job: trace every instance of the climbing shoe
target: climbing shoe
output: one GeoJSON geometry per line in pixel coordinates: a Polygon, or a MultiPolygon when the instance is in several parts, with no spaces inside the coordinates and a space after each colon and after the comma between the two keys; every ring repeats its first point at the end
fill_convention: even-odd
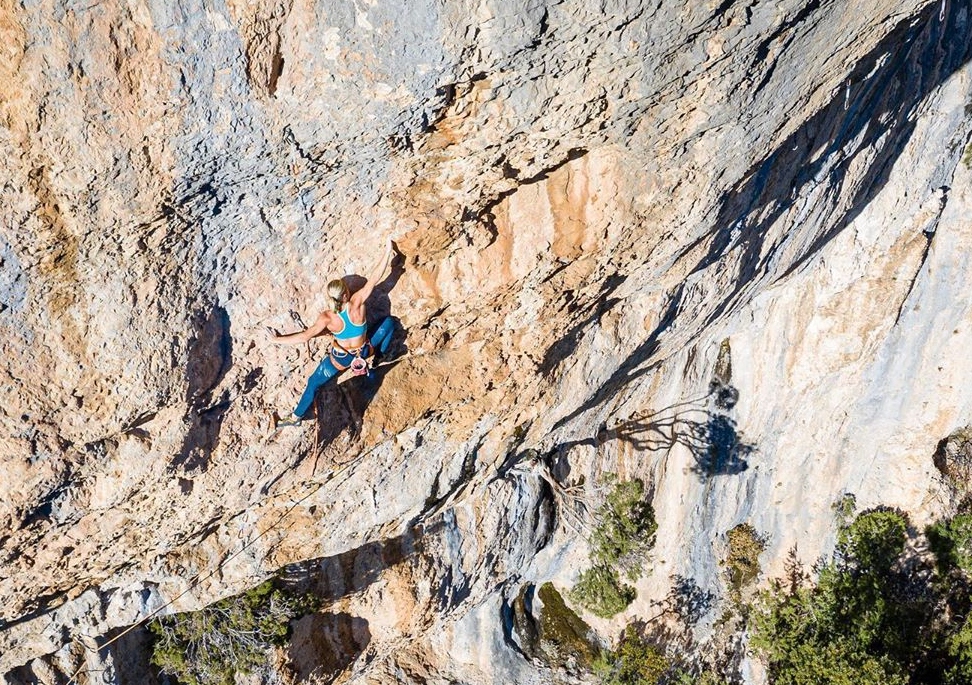
{"type": "Polygon", "coordinates": [[[273,412],[271,422],[271,429],[276,430],[282,427],[297,426],[302,422],[302,418],[293,413],[291,416],[285,419],[281,418],[276,412],[273,412]]]}

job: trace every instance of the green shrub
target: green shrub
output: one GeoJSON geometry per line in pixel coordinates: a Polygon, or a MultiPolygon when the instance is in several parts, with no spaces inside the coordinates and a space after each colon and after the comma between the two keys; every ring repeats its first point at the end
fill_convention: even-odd
{"type": "Polygon", "coordinates": [[[972,682],[972,617],[967,617],[961,627],[946,638],[946,649],[950,662],[947,666],[945,681],[948,685],[967,685],[972,682]]]}
{"type": "Polygon", "coordinates": [[[820,567],[817,583],[812,587],[801,586],[798,578],[784,583],[777,581],[762,596],[751,616],[751,646],[765,655],[769,662],[771,682],[789,685],[853,683],[895,685],[908,683],[915,662],[922,657],[924,631],[931,617],[931,603],[928,597],[910,590],[908,574],[896,567],[904,548],[908,522],[904,514],[886,508],[862,513],[851,524],[840,527],[834,559],[820,567]]]}
{"type": "Polygon", "coordinates": [[[843,563],[860,570],[881,573],[887,572],[904,549],[908,520],[903,513],[889,509],[876,509],[860,514],[850,525],[842,527],[838,534],[837,549],[843,563]]]}
{"type": "Polygon", "coordinates": [[[826,590],[801,588],[790,594],[777,584],[764,594],[751,617],[752,632],[750,646],[765,655],[769,661],[770,682],[780,685],[826,685],[830,684],[903,685],[909,681],[901,668],[888,659],[871,655],[861,641],[843,636],[843,627],[835,613],[833,598],[826,590]]]}
{"type": "MultiPolygon", "coordinates": [[[[645,491],[644,484],[639,478],[627,481],[615,482],[605,504],[595,514],[597,522],[592,535],[592,547],[591,558],[595,563],[624,571],[630,580],[640,577],[644,558],[653,545],[657,525],[651,504],[644,499],[645,491]]],[[[613,482],[612,476],[608,482],[613,482]]]]}
{"type": "Polygon", "coordinates": [[[706,670],[696,677],[690,673],[685,671],[681,671],[675,675],[673,679],[670,681],[671,685],[727,685],[727,681],[711,670],[706,670]]]}
{"type": "Polygon", "coordinates": [[[654,544],[657,525],[651,505],[646,499],[644,483],[637,479],[619,482],[609,473],[605,481],[612,486],[605,502],[594,514],[595,524],[591,536],[591,559],[594,563],[593,567],[583,572],[578,581],[568,594],[570,600],[598,616],[608,618],[624,610],[636,596],[635,588],[621,582],[620,572],[624,572],[627,578],[634,580],[640,577],[647,553],[654,544]]]}
{"type": "Polygon", "coordinates": [[[578,581],[568,593],[569,599],[597,616],[604,618],[609,618],[622,611],[636,598],[636,591],[634,587],[622,583],[618,574],[615,570],[602,565],[597,565],[581,573],[578,581]]]}
{"type": "Polygon", "coordinates": [[[972,573],[972,514],[959,514],[950,519],[937,522],[926,529],[930,547],[935,556],[939,571],[945,574],[956,567],[967,573],[972,573]]]}
{"type": "Polygon", "coordinates": [[[148,625],[155,638],[151,660],[165,673],[172,675],[187,685],[233,685],[235,673],[248,674],[266,663],[268,650],[273,646],[285,643],[291,619],[313,610],[313,602],[308,598],[296,598],[274,588],[271,580],[242,594],[220,601],[199,611],[171,615],[154,620],[148,625]]]}
{"type": "Polygon", "coordinates": [[[641,638],[633,625],[628,625],[616,650],[612,652],[603,652],[594,665],[594,672],[605,685],[656,685],[671,665],[667,658],[653,645],[641,638]]]}
{"type": "Polygon", "coordinates": [[[730,590],[730,595],[736,602],[740,601],[742,588],[751,583],[758,577],[760,570],[758,558],[766,546],[764,539],[757,532],[753,526],[747,523],[742,523],[727,531],[728,548],[727,557],[724,561],[729,582],[730,590]]]}

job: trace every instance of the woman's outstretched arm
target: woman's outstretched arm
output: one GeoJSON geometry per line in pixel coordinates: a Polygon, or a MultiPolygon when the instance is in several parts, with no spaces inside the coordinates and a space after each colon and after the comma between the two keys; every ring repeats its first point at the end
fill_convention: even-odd
{"type": "Polygon", "coordinates": [[[313,338],[318,336],[327,331],[328,317],[327,312],[322,312],[311,326],[302,331],[288,334],[280,334],[276,329],[268,327],[272,342],[283,344],[297,344],[306,342],[313,338]]]}
{"type": "Polygon", "coordinates": [[[375,286],[381,281],[388,268],[394,254],[394,244],[390,238],[387,242],[386,251],[377,265],[369,276],[364,286],[353,295],[351,299],[351,304],[356,307],[364,303],[370,296],[373,291],[375,286]]]}

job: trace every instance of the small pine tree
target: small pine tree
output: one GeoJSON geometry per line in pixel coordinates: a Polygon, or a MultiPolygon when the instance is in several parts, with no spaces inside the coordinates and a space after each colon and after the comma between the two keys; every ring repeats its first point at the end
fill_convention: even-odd
{"type": "Polygon", "coordinates": [[[928,605],[920,596],[913,599],[904,591],[903,576],[896,572],[895,566],[904,549],[908,520],[900,511],[878,509],[862,513],[851,523],[840,527],[835,558],[821,566],[816,584],[810,587],[776,581],[762,596],[751,616],[751,646],[766,656],[769,662],[770,681],[782,685],[813,685],[847,683],[866,685],[906,685],[921,640],[920,627],[928,621],[928,605]]]}
{"type": "Polygon", "coordinates": [[[568,593],[568,597],[572,601],[598,616],[604,618],[609,618],[624,610],[637,597],[634,587],[622,583],[618,574],[615,570],[602,565],[597,565],[581,573],[578,581],[568,593]]]}
{"type": "Polygon", "coordinates": [[[631,581],[641,576],[643,558],[654,544],[654,537],[658,527],[651,504],[644,498],[645,492],[644,484],[639,478],[627,481],[615,482],[604,506],[599,509],[596,515],[597,523],[592,534],[592,560],[598,564],[623,570],[631,581]]]}
{"type": "Polygon", "coordinates": [[[233,685],[235,673],[248,674],[266,663],[268,650],[286,640],[291,619],[313,610],[314,602],[308,597],[293,597],[274,587],[271,580],[242,594],[220,601],[199,611],[176,614],[156,619],[148,625],[155,638],[152,660],[163,672],[174,676],[185,685],[233,685]]]}
{"type": "Polygon", "coordinates": [[[662,652],[641,637],[635,627],[629,623],[618,646],[613,652],[603,652],[594,665],[594,672],[601,678],[603,685],[657,685],[662,677],[667,672],[671,665],[662,652]]]}

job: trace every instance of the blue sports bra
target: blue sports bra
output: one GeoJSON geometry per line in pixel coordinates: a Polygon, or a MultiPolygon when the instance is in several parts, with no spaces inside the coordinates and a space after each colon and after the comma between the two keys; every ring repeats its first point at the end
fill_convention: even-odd
{"type": "Polygon", "coordinates": [[[342,330],[337,333],[332,333],[337,340],[345,340],[357,338],[364,334],[367,329],[367,323],[356,324],[351,321],[347,310],[345,309],[337,313],[344,323],[342,330]]]}

